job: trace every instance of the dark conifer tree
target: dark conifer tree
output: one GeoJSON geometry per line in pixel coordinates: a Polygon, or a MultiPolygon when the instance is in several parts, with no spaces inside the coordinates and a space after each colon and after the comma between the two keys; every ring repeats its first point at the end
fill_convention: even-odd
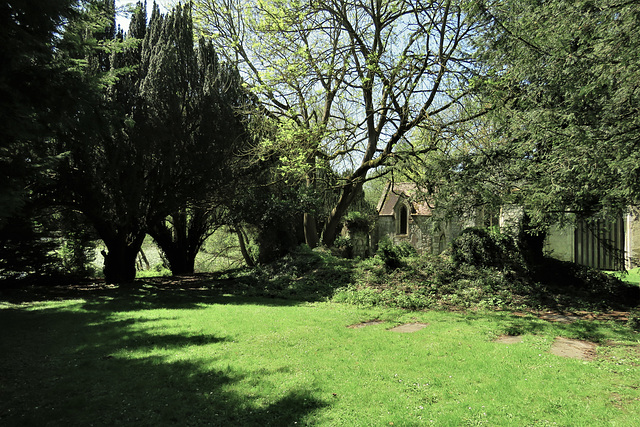
{"type": "Polygon", "coordinates": [[[48,273],[55,269],[55,257],[50,255],[56,245],[52,235],[51,211],[48,207],[47,194],[41,194],[38,188],[48,183],[59,158],[51,154],[52,138],[65,124],[73,109],[65,69],[56,57],[59,43],[59,30],[64,22],[75,14],[75,0],[51,0],[44,2],[35,2],[31,0],[10,0],[0,4],[0,118],[0,277],[21,277],[38,273],[48,273]]]}
{"type": "MultiPolygon", "coordinates": [[[[194,43],[190,8],[179,5],[165,17],[155,4],[147,26],[144,4],[139,3],[132,18],[128,34],[123,36],[109,30],[110,20],[105,21],[107,30],[94,33],[93,37],[111,44],[108,49],[94,49],[88,58],[89,72],[101,77],[104,87],[82,113],[74,133],[67,137],[61,149],[71,153],[60,179],[68,190],[67,202],[73,204],[88,217],[107,247],[104,253],[106,279],[110,282],[123,282],[135,279],[135,259],[146,233],[151,233],[161,246],[174,273],[192,273],[195,256],[211,227],[214,197],[223,193],[226,162],[235,145],[243,139],[244,123],[235,108],[248,99],[236,71],[219,63],[211,44],[201,40],[196,47],[194,43]]],[[[113,1],[99,2],[108,15],[113,1]]]]}
{"type": "Polygon", "coordinates": [[[140,127],[140,138],[148,138],[151,134],[158,145],[158,149],[166,152],[165,158],[173,160],[164,164],[157,179],[171,184],[166,186],[168,215],[150,224],[149,232],[163,251],[174,274],[193,274],[195,258],[205,240],[215,229],[223,224],[223,213],[233,185],[231,161],[241,145],[249,141],[243,112],[253,100],[242,87],[242,82],[236,70],[220,62],[212,44],[202,39],[194,45],[191,8],[178,5],[168,16],[162,17],[155,11],[142,50],[142,67],[145,74],[140,86],[140,95],[146,108],[146,127],[140,127]]]}

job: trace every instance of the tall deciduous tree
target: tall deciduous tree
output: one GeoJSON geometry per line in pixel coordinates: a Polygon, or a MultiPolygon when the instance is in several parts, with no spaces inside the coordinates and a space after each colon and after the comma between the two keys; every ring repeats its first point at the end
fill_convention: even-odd
{"type": "Polygon", "coordinates": [[[392,165],[397,155],[413,155],[432,149],[428,144],[418,147],[407,143],[415,129],[423,127],[433,133],[476,114],[462,108],[468,80],[476,71],[471,55],[470,37],[475,25],[467,20],[463,1],[373,1],[315,0],[310,2],[293,0],[267,0],[256,2],[237,0],[199,0],[195,2],[198,27],[220,46],[233,46],[228,59],[237,61],[246,78],[264,103],[278,129],[277,136],[264,142],[262,149],[280,154],[284,173],[291,179],[296,176],[314,190],[319,168],[351,170],[338,184],[340,195],[319,229],[313,215],[306,213],[304,222],[306,241],[311,247],[317,244],[320,231],[325,244],[333,244],[342,217],[362,189],[363,184],[385,165],[392,165]]]}

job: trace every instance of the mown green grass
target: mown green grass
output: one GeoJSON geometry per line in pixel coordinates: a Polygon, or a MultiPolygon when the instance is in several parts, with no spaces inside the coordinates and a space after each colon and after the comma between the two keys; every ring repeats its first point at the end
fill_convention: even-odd
{"type": "Polygon", "coordinates": [[[635,268],[629,270],[625,272],[611,272],[614,276],[619,278],[625,282],[632,284],[640,285],[640,268],[635,268]]]}
{"type": "Polygon", "coordinates": [[[178,298],[148,289],[144,292],[99,292],[88,296],[78,293],[52,300],[45,297],[13,299],[0,305],[0,425],[221,425],[254,426],[318,425],[329,426],[510,425],[633,426],[640,417],[640,373],[639,334],[624,325],[608,322],[550,323],[530,316],[522,317],[505,312],[416,312],[379,308],[362,308],[332,302],[302,303],[281,300],[225,296],[203,298],[197,289],[187,290],[178,298]],[[598,359],[586,361],[558,357],[548,351],[556,335],[599,342],[598,359]],[[415,333],[395,333],[388,329],[405,322],[426,322],[429,326],[415,333]],[[523,334],[523,342],[509,345],[492,341],[504,333],[523,334]],[[346,326],[376,319],[384,323],[353,329],[346,326]]]}

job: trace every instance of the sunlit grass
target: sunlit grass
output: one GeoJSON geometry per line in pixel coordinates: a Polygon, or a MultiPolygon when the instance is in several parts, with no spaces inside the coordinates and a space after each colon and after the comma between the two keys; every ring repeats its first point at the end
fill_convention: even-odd
{"type": "Polygon", "coordinates": [[[640,268],[635,268],[629,270],[625,272],[610,272],[615,276],[628,283],[633,284],[640,285],[640,268]]]}
{"type": "Polygon", "coordinates": [[[553,425],[634,425],[640,417],[640,392],[637,381],[640,376],[639,334],[622,325],[602,322],[551,323],[532,317],[520,317],[501,312],[473,313],[416,312],[382,309],[364,309],[334,303],[286,303],[278,300],[222,297],[206,302],[153,301],[139,307],[124,299],[104,297],[89,301],[81,299],[1,305],[0,377],[0,424],[5,425],[328,425],[553,425]],[[561,358],[548,352],[556,335],[598,341],[600,358],[590,361],[561,358]],[[392,333],[389,328],[407,322],[424,322],[429,326],[415,333],[392,333]],[[492,340],[506,332],[523,334],[523,342],[503,345],[492,340]],[[346,326],[375,319],[384,322],[355,329],[346,326]]]}

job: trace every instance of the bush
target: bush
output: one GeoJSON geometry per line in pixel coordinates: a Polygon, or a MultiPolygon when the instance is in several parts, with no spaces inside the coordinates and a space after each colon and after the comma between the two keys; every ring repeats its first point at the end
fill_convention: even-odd
{"type": "Polygon", "coordinates": [[[334,248],[338,255],[344,258],[353,258],[353,245],[349,237],[339,236],[334,242],[334,248]]]}
{"type": "Polygon", "coordinates": [[[384,239],[379,242],[376,256],[381,259],[389,270],[394,270],[400,268],[405,265],[402,259],[413,256],[417,256],[417,252],[410,244],[403,242],[398,245],[394,245],[389,239],[384,239]]]}
{"type": "Polygon", "coordinates": [[[631,311],[629,315],[627,324],[632,330],[636,331],[640,331],[640,309],[636,309],[631,311]]]}
{"type": "Polygon", "coordinates": [[[355,212],[350,212],[345,216],[344,221],[347,228],[350,232],[358,232],[356,231],[369,232],[371,225],[371,220],[368,215],[364,214],[360,212],[354,211],[355,212]]]}
{"type": "Polygon", "coordinates": [[[311,249],[306,245],[300,245],[289,254],[269,264],[263,264],[251,269],[245,269],[251,273],[241,281],[246,286],[245,295],[258,296],[265,296],[308,301],[317,301],[331,297],[336,289],[343,287],[350,282],[351,262],[335,256],[328,250],[324,248],[311,249]]]}
{"type": "Polygon", "coordinates": [[[510,238],[499,233],[491,232],[478,228],[467,228],[461,234],[452,244],[451,258],[456,265],[466,264],[478,267],[493,267],[501,269],[519,267],[523,266],[517,249],[514,241],[510,238]]]}

